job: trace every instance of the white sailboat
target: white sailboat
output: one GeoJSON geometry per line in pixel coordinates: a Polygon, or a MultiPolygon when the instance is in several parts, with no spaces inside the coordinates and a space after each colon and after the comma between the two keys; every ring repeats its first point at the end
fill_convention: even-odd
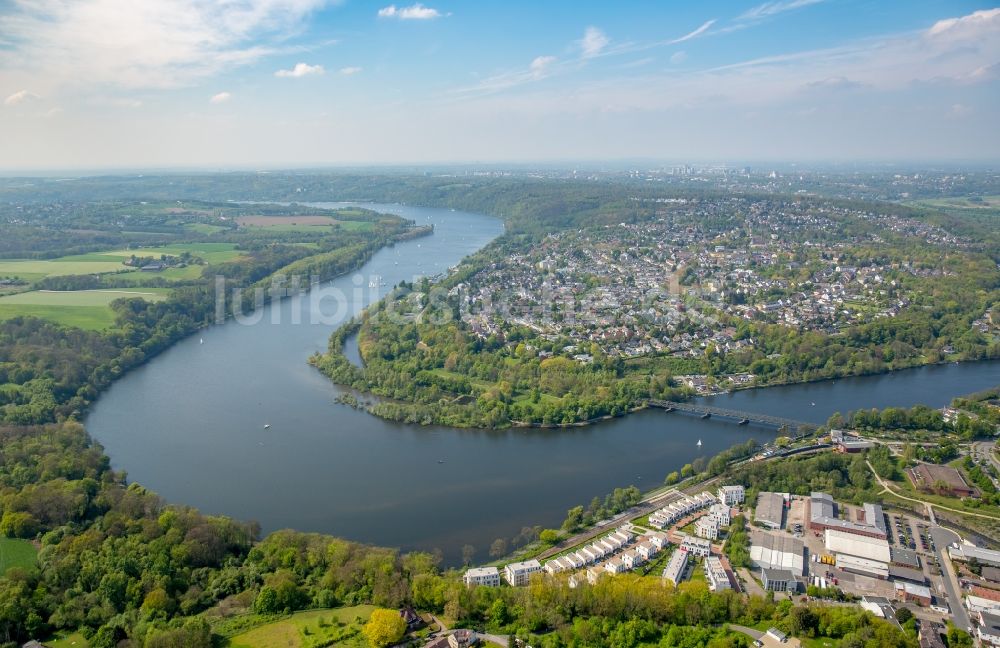
{"type": "Polygon", "coordinates": [[[699,439],[696,445],[699,447],[703,446],[702,445],[702,441],[703,440],[699,439]]]}

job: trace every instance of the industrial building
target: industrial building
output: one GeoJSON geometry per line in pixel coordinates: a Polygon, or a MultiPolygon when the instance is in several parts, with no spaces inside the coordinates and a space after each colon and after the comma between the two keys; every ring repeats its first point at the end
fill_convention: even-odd
{"type": "Polygon", "coordinates": [[[836,554],[844,554],[880,562],[887,566],[891,559],[891,552],[888,540],[859,535],[835,529],[827,528],[825,532],[825,546],[828,552],[836,554]]]}
{"type": "Polygon", "coordinates": [[[773,569],[762,569],[762,584],[765,590],[769,590],[777,592],[796,592],[798,589],[798,582],[794,575],[791,571],[787,570],[773,569]]]}
{"type": "Polygon", "coordinates": [[[889,576],[889,570],[886,563],[878,561],[845,554],[838,554],[836,558],[836,567],[846,572],[868,576],[883,580],[887,580],[889,576]]]}
{"type": "Polygon", "coordinates": [[[786,494],[769,492],[763,492],[758,495],[757,503],[755,510],[754,521],[774,530],[783,529],[786,503],[786,494]]]}
{"type": "Polygon", "coordinates": [[[957,497],[979,496],[979,492],[976,488],[967,484],[961,473],[954,468],[947,466],[922,463],[905,471],[915,487],[925,492],[938,492],[940,486],[944,484],[944,490],[952,496],[957,497]]]}
{"type": "Polygon", "coordinates": [[[895,583],[896,599],[906,602],[912,602],[925,607],[931,605],[932,600],[930,589],[925,586],[898,582],[895,583]]]}
{"type": "Polygon", "coordinates": [[[952,544],[948,549],[950,559],[966,562],[974,558],[981,564],[996,567],[1000,567],[1000,551],[986,549],[966,544],[952,544]]]}
{"type": "Polygon", "coordinates": [[[751,537],[750,557],[753,565],[759,569],[788,570],[795,576],[802,577],[804,573],[805,563],[805,557],[804,544],[802,540],[787,535],[762,532],[756,532],[751,537]]]}
{"type": "Polygon", "coordinates": [[[813,492],[809,500],[809,528],[815,531],[823,531],[829,529],[833,529],[856,535],[884,539],[888,538],[884,512],[879,504],[867,503],[863,505],[862,514],[863,519],[855,521],[840,519],[837,514],[837,506],[832,496],[822,492],[813,492]]]}

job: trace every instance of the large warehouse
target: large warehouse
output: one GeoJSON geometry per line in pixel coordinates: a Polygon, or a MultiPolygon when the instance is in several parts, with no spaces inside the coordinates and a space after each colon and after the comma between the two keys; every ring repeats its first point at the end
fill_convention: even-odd
{"type": "Polygon", "coordinates": [[[891,554],[889,544],[886,540],[859,535],[834,529],[825,529],[825,544],[827,551],[831,553],[848,555],[887,564],[891,561],[891,554]]]}
{"type": "Polygon", "coordinates": [[[750,557],[754,566],[762,569],[787,570],[797,577],[803,577],[805,563],[804,544],[801,540],[788,535],[762,532],[755,532],[751,538],[750,557]]]}
{"type": "Polygon", "coordinates": [[[821,531],[828,529],[834,529],[857,535],[884,539],[888,538],[884,512],[879,504],[865,503],[860,514],[860,518],[856,521],[841,519],[837,516],[837,506],[831,495],[821,492],[812,492],[809,502],[809,526],[812,530],[821,531]]]}

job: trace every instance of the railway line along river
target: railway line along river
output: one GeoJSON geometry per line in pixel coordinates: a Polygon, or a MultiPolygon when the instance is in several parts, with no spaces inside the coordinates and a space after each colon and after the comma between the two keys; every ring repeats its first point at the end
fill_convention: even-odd
{"type": "MultiPolygon", "coordinates": [[[[457,563],[462,545],[472,545],[483,559],[493,538],[514,536],[523,526],[557,526],[571,507],[632,483],[645,490],[660,484],[666,474],[701,455],[707,457],[749,438],[764,440],[775,436],[772,429],[651,409],[593,426],[559,430],[462,430],[391,423],[334,402],[340,390],[305,362],[313,352],[324,349],[335,326],[335,305],[304,298],[268,305],[260,322],[249,326],[232,320],[180,343],[115,383],[93,407],[86,421],[90,433],[104,445],[115,467],[172,502],[262,523],[265,532],[288,527],[405,549],[442,549],[448,563],[457,563]],[[310,323],[316,308],[328,315],[326,323],[310,323]],[[303,310],[293,319],[291,308],[303,310]]],[[[921,402],[940,407],[952,397],[1000,383],[1000,362],[929,367],[886,375],[741,392],[709,399],[717,406],[822,423],[834,412],[865,407],[906,406],[921,402]]],[[[358,311],[401,280],[442,272],[502,233],[502,223],[490,217],[447,210],[395,205],[365,205],[435,226],[434,234],[378,251],[359,272],[373,287],[346,276],[326,284],[353,298],[340,320],[358,311]]]]}

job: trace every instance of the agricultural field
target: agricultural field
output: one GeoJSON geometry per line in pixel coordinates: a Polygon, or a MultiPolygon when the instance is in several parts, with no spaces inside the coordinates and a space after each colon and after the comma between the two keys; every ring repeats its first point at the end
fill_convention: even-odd
{"type": "Polygon", "coordinates": [[[360,630],[375,608],[369,605],[361,606],[301,612],[282,620],[265,625],[233,637],[228,644],[229,648],[310,648],[324,646],[343,648],[366,648],[368,644],[360,630]]]}
{"type": "Polygon", "coordinates": [[[0,260],[0,277],[17,277],[26,281],[32,281],[51,276],[62,276],[118,272],[125,269],[121,259],[109,258],[86,260],[64,258],[51,260],[0,260]]]}
{"type": "Polygon", "coordinates": [[[0,538],[0,575],[6,573],[8,569],[16,567],[27,569],[35,567],[37,563],[37,550],[31,542],[26,540],[7,538],[0,538]]]}
{"type": "Polygon", "coordinates": [[[939,208],[978,209],[1000,209],[1000,195],[989,195],[991,196],[973,197],[949,197],[925,199],[910,202],[909,204],[926,207],[939,208]]]}
{"type": "Polygon", "coordinates": [[[127,249],[122,249],[63,258],[68,260],[79,259],[96,260],[102,258],[115,258],[123,260],[133,255],[140,257],[147,256],[157,257],[164,255],[179,256],[185,252],[205,260],[205,262],[211,264],[231,261],[239,257],[240,253],[234,243],[187,243],[185,244],[175,244],[153,247],[143,247],[127,249]]]}
{"type": "MultiPolygon", "coordinates": [[[[231,261],[239,257],[240,253],[232,243],[191,243],[151,247],[114,250],[62,257],[50,260],[17,259],[11,260],[0,260],[0,277],[17,277],[26,281],[35,281],[46,277],[111,273],[140,274],[139,270],[124,265],[124,261],[133,255],[140,257],[159,257],[163,255],[178,256],[186,252],[210,264],[231,261]]],[[[201,266],[189,265],[182,268],[171,268],[151,275],[171,280],[197,278],[201,272],[201,266]]]]}
{"type": "Polygon", "coordinates": [[[114,312],[110,307],[111,302],[123,298],[136,297],[152,301],[161,301],[167,298],[170,288],[142,288],[134,290],[118,289],[70,291],[30,291],[0,297],[0,320],[21,316],[34,316],[61,324],[91,330],[101,330],[114,324],[114,312]]]}
{"type": "Polygon", "coordinates": [[[269,216],[257,215],[239,217],[235,220],[241,227],[262,228],[275,232],[304,232],[315,231],[315,228],[330,228],[338,226],[347,231],[356,231],[367,230],[373,228],[373,223],[366,221],[342,220],[326,215],[269,216]]]}

